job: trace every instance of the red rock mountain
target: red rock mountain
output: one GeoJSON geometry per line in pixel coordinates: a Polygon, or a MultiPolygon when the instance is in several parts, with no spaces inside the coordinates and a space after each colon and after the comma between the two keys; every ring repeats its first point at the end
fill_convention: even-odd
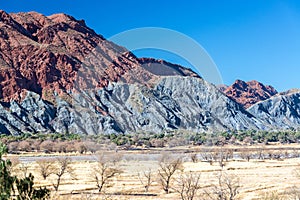
{"type": "Polygon", "coordinates": [[[138,58],[126,49],[107,40],[88,27],[83,20],[79,20],[64,14],[56,14],[47,16],[34,12],[10,14],[0,10],[0,134],[43,133],[74,133],[78,134],[125,133],[143,132],[148,133],[158,133],[167,131],[188,130],[196,133],[203,132],[216,132],[234,130],[263,130],[300,127],[300,92],[296,91],[270,98],[278,92],[272,87],[264,85],[256,81],[245,82],[239,80],[229,87],[225,86],[221,87],[222,94],[216,87],[200,78],[189,69],[160,60],[148,58],[138,58]],[[270,99],[257,104],[246,110],[240,106],[240,104],[247,108],[257,102],[269,98],[270,99]]]}
{"type": "Polygon", "coordinates": [[[278,93],[273,87],[268,85],[264,85],[261,83],[254,80],[253,81],[245,82],[241,80],[236,80],[232,85],[226,88],[223,92],[225,94],[229,97],[233,99],[237,102],[244,106],[245,108],[249,108],[252,105],[260,101],[266,100],[267,99],[273,96],[278,93]]]}
{"type": "Polygon", "coordinates": [[[125,81],[129,82],[136,81],[146,84],[157,78],[156,76],[161,74],[152,72],[151,66],[160,63],[161,68],[172,69],[169,75],[173,74],[192,75],[196,76],[196,74],[182,67],[168,63],[152,59],[139,59],[126,49],[108,41],[88,27],[83,20],[77,20],[71,16],[64,14],[56,14],[47,16],[34,12],[10,14],[0,10],[0,99],[8,102],[13,99],[18,100],[22,100],[22,93],[26,90],[35,92],[41,95],[45,99],[51,99],[54,90],[57,94],[63,95],[75,88],[73,86],[77,84],[82,88],[91,88],[107,86],[110,81],[125,81]]]}

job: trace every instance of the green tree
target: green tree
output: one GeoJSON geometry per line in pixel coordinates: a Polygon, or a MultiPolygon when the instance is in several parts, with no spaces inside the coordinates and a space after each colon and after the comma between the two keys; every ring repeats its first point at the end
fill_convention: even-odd
{"type": "Polygon", "coordinates": [[[15,177],[11,175],[9,168],[11,165],[11,164],[10,160],[5,160],[1,157],[8,152],[7,146],[0,142],[0,200],[5,200],[10,198],[11,194],[13,191],[13,186],[15,178],[15,177]]]}
{"type": "Polygon", "coordinates": [[[0,142],[0,200],[7,200],[11,198],[12,194],[14,194],[14,185],[15,183],[18,193],[17,197],[16,195],[17,200],[44,200],[48,198],[50,193],[49,189],[44,188],[36,189],[33,188],[34,182],[34,178],[32,174],[29,174],[29,176],[22,179],[18,179],[16,176],[12,176],[10,170],[9,170],[11,166],[11,161],[7,159],[5,161],[2,156],[8,152],[7,146],[0,142]]]}
{"type": "Polygon", "coordinates": [[[29,176],[22,179],[16,179],[16,185],[18,193],[17,200],[45,200],[49,197],[50,191],[46,188],[35,189],[33,188],[34,182],[34,177],[30,172],[29,176]]]}

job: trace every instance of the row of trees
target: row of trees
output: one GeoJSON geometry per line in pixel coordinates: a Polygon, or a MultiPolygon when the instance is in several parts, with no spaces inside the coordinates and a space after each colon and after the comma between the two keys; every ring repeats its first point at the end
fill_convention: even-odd
{"type": "Polygon", "coordinates": [[[300,153],[299,149],[295,148],[288,148],[290,149],[281,148],[273,149],[267,148],[264,146],[260,146],[262,147],[250,148],[228,148],[224,147],[210,148],[201,148],[199,152],[191,154],[191,159],[193,162],[197,162],[199,160],[208,162],[212,163],[213,162],[222,162],[220,163],[226,162],[233,159],[241,159],[245,160],[249,162],[252,159],[267,160],[265,159],[281,160],[291,158],[298,158],[300,157],[300,153]]]}
{"type": "Polygon", "coordinates": [[[62,151],[66,152],[79,151],[83,151],[81,148],[83,142],[92,141],[96,144],[91,146],[104,145],[112,147],[119,146],[130,148],[134,146],[153,147],[169,147],[180,146],[189,144],[198,145],[204,145],[211,146],[216,145],[233,144],[237,145],[248,144],[248,145],[255,144],[267,144],[271,142],[292,143],[298,143],[300,140],[300,132],[295,130],[279,131],[254,131],[256,130],[248,131],[230,131],[219,133],[193,133],[181,130],[171,131],[163,133],[153,133],[147,132],[128,134],[101,134],[93,136],[82,136],[74,134],[60,134],[56,133],[52,134],[32,134],[28,133],[16,136],[12,136],[0,135],[1,141],[9,146],[10,151],[25,151],[38,150],[42,149],[46,151],[62,151]]]}
{"type": "MultiPolygon", "coordinates": [[[[50,140],[40,141],[42,140],[25,139],[27,140],[19,141],[15,141],[7,142],[8,149],[10,153],[25,152],[42,152],[49,153],[53,152],[66,153],[77,152],[81,153],[81,154],[89,151],[94,153],[97,150],[101,149],[102,145],[98,144],[95,142],[91,141],[87,141],[83,142],[79,140],[65,141],[54,140],[54,141],[50,140]]],[[[113,144],[111,148],[115,148],[117,147],[113,144]]]]}

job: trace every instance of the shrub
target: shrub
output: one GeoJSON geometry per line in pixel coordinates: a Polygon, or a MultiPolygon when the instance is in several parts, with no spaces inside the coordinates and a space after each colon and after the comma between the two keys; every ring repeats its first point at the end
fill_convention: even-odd
{"type": "Polygon", "coordinates": [[[8,150],[6,146],[4,144],[0,143],[0,195],[1,199],[9,199],[13,190],[13,185],[15,178],[15,177],[11,175],[11,173],[9,169],[11,165],[11,164],[10,160],[4,160],[3,161],[2,156],[8,152],[8,150]]]}
{"type": "Polygon", "coordinates": [[[11,142],[8,144],[8,149],[10,153],[16,152],[18,149],[19,142],[15,141],[11,142]]]}
{"type": "Polygon", "coordinates": [[[87,150],[87,149],[86,145],[82,142],[78,142],[74,144],[74,149],[81,154],[85,153],[87,150]]]}
{"type": "Polygon", "coordinates": [[[16,182],[16,187],[18,192],[17,199],[18,200],[44,200],[48,198],[51,191],[46,188],[35,189],[33,188],[34,182],[34,177],[30,172],[29,176],[22,179],[18,179],[18,177],[15,182],[16,182]]]}
{"type": "Polygon", "coordinates": [[[24,151],[28,152],[32,150],[31,144],[27,141],[25,140],[20,142],[19,142],[18,146],[18,150],[20,151],[24,151]]]}
{"type": "Polygon", "coordinates": [[[53,151],[53,148],[55,144],[50,140],[45,140],[47,141],[43,141],[40,145],[40,149],[46,153],[49,153],[53,151]]]}

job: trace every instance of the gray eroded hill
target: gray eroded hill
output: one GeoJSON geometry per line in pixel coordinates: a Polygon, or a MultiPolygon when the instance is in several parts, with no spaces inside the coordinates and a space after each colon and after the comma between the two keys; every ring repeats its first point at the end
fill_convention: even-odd
{"type": "Polygon", "coordinates": [[[268,123],[273,127],[277,129],[294,128],[300,128],[300,90],[292,90],[287,92],[276,95],[264,101],[257,103],[248,109],[248,111],[258,118],[268,123]]]}

